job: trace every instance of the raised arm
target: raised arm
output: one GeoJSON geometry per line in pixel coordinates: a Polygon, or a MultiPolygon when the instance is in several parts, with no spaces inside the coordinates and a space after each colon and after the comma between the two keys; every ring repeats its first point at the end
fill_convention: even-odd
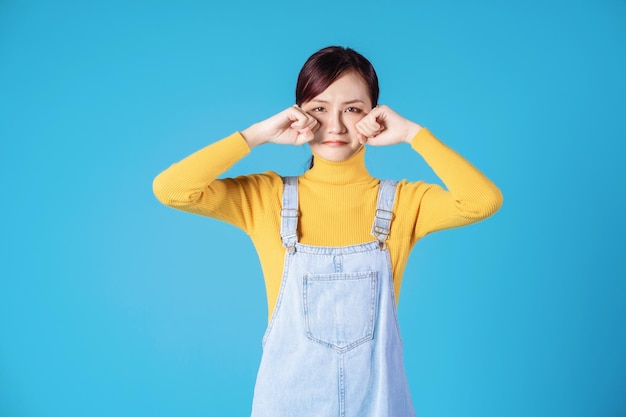
{"type": "Polygon", "coordinates": [[[153,181],[153,191],[158,200],[170,207],[215,218],[229,222],[247,231],[251,228],[254,220],[251,207],[263,210],[263,204],[269,204],[260,197],[260,190],[267,190],[277,176],[254,175],[218,180],[217,177],[225,172],[238,161],[250,152],[251,148],[267,142],[300,145],[313,139],[313,133],[317,128],[317,121],[297,107],[289,107],[283,111],[242,131],[212,144],[190,155],[161,172],[153,181]]]}
{"type": "Polygon", "coordinates": [[[379,106],[373,110],[357,124],[364,143],[375,146],[391,145],[403,143],[409,143],[415,151],[420,154],[445,185],[446,189],[438,185],[414,186],[413,195],[405,200],[416,205],[415,237],[416,240],[429,233],[439,230],[466,225],[485,219],[497,211],[503,203],[503,197],[498,187],[463,157],[440,141],[427,129],[399,115],[386,106],[379,106]]]}
{"type": "Polygon", "coordinates": [[[173,164],[154,178],[153,182],[153,191],[158,200],[168,206],[185,211],[218,218],[242,227],[242,219],[237,215],[241,210],[241,199],[237,197],[237,182],[227,180],[217,180],[217,177],[226,171],[239,160],[249,153],[250,149],[241,134],[235,133],[200,150],[173,164]]]}
{"type": "Polygon", "coordinates": [[[420,211],[415,230],[417,238],[438,230],[462,226],[477,222],[491,216],[501,207],[503,200],[502,194],[498,187],[462,156],[441,142],[426,129],[422,129],[414,138],[411,143],[412,148],[422,156],[426,162],[443,182],[447,190],[437,185],[431,185],[423,195],[420,206],[420,211]]]}

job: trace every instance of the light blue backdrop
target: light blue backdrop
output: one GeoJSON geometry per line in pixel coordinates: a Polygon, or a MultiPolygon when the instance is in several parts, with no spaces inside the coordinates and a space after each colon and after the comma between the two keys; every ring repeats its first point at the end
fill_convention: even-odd
{"type": "MultiPolygon", "coordinates": [[[[0,417],[248,416],[266,317],[264,286],[254,249],[243,232],[213,220],[161,207],[151,193],[152,178],[169,164],[207,144],[291,105],[297,72],[308,55],[328,44],[350,45],[371,59],[381,77],[381,102],[424,125],[482,169],[504,191],[505,203],[498,215],[476,226],[434,234],[419,242],[407,267],[400,308],[409,377],[418,414],[424,417],[589,417],[626,417],[626,287],[623,270],[624,202],[623,144],[626,139],[626,4],[623,0],[423,1],[214,2],[192,1],[0,1],[0,183],[2,198],[0,305],[0,417]]],[[[400,147],[368,149],[367,158],[372,175],[438,181],[419,157],[400,147]]],[[[266,145],[232,168],[231,175],[269,170],[298,175],[305,166],[308,149],[266,145]]]]}

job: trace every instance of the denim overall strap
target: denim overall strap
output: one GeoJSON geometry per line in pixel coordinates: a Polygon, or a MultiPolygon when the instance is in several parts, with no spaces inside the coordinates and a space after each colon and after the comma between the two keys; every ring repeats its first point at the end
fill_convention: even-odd
{"type": "Polygon", "coordinates": [[[281,237],[283,247],[287,248],[289,253],[294,253],[297,240],[298,204],[298,177],[294,176],[290,176],[288,177],[283,177],[284,186],[282,198],[281,221],[280,235],[281,237]]]}
{"type": "Polygon", "coordinates": [[[385,247],[391,228],[391,224],[393,217],[393,209],[395,197],[397,181],[387,180],[381,180],[379,187],[376,211],[371,233],[378,241],[381,249],[385,247]]]}

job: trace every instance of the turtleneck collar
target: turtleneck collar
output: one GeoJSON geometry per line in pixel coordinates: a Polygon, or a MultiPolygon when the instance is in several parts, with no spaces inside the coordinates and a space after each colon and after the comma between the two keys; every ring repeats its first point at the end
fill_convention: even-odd
{"type": "Polygon", "coordinates": [[[372,178],[365,166],[365,146],[363,146],[356,154],[344,161],[336,162],[326,160],[313,153],[314,159],[314,166],[303,175],[304,179],[336,185],[361,182],[370,182],[372,178]]]}

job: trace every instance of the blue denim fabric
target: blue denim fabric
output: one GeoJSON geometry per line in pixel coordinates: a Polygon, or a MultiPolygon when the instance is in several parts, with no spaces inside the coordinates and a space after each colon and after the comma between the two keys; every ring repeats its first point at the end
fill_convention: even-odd
{"type": "Polygon", "coordinates": [[[377,209],[372,230],[376,240],[369,243],[342,247],[322,247],[303,245],[297,242],[297,178],[285,178],[281,233],[286,251],[282,284],[273,315],[263,339],[263,354],[255,388],[252,417],[415,417],[403,362],[403,348],[397,320],[389,253],[385,245],[391,223],[396,183],[381,181],[377,209]]]}

